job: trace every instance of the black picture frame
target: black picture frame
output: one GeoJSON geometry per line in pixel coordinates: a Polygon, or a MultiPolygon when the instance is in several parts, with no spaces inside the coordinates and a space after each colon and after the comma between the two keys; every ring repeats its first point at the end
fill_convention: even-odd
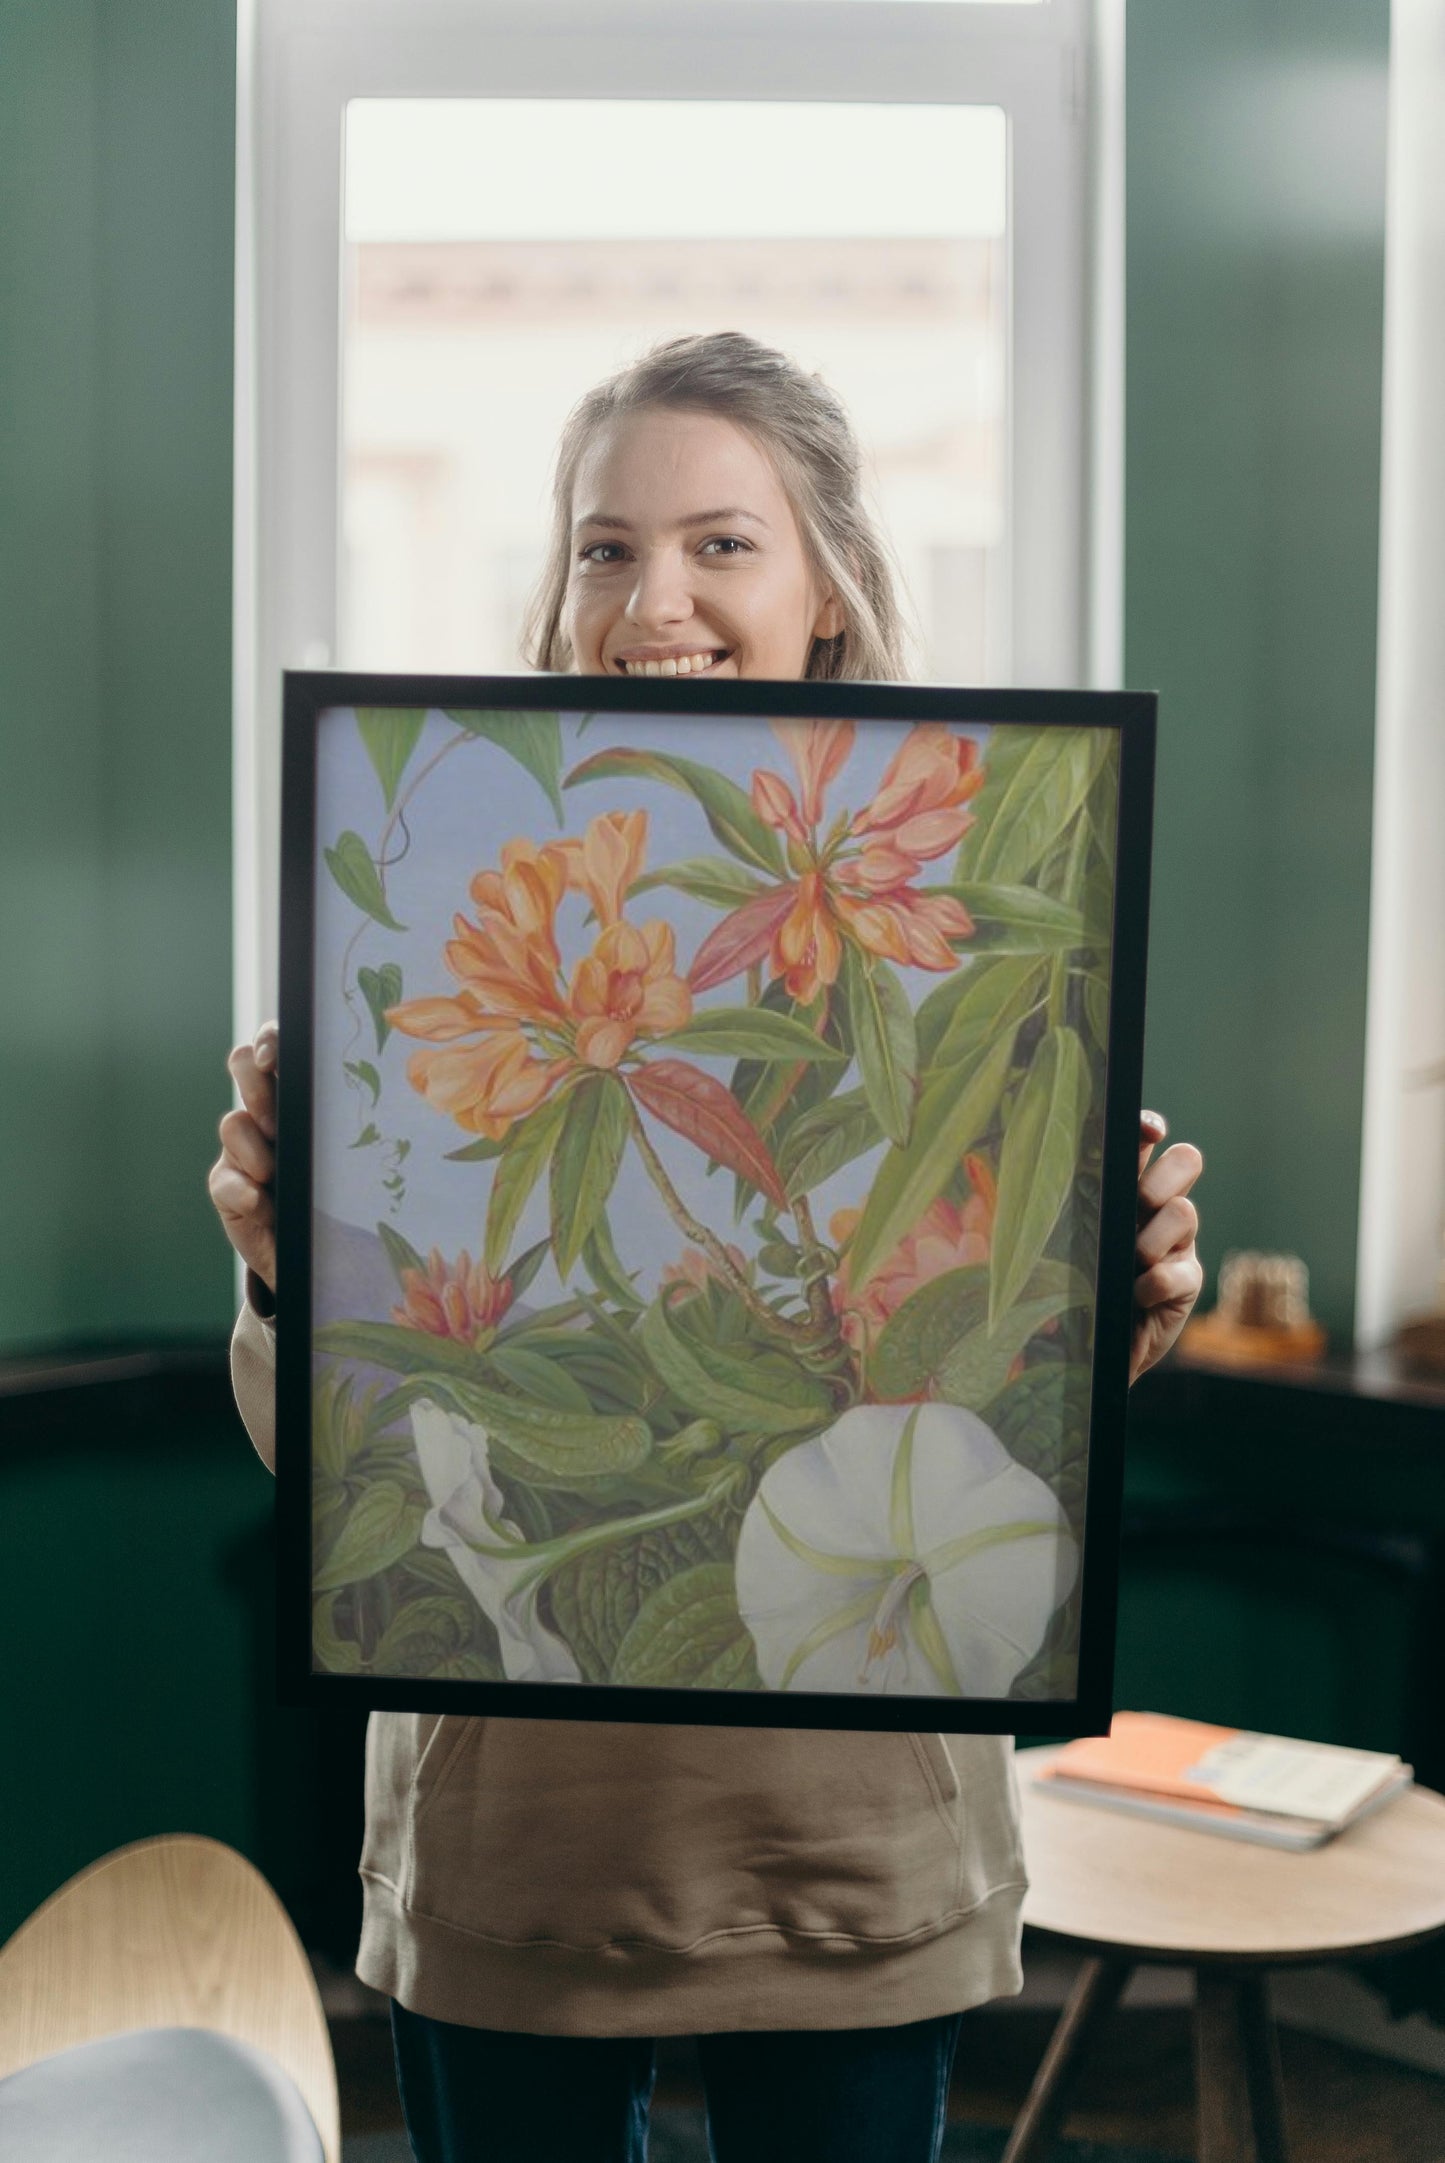
{"type": "Polygon", "coordinates": [[[912,1729],[1056,1736],[1106,1733],[1111,1715],[1129,1356],[1134,1314],[1137,1159],[1141,1098],[1156,708],[1153,693],[963,689],[869,683],[747,682],[677,685],[665,680],[540,675],[480,677],[288,671],[284,685],[280,993],[277,1166],[278,1242],[277,1394],[278,1690],[292,1706],[352,1705],[412,1712],[828,1729],[912,1729]],[[1103,1140],[1076,1691],[1070,1698],[957,1698],[939,1695],[637,1687],[609,1683],[443,1680],[318,1671],[313,1647],[312,1402],[314,1372],[312,1296],[312,1151],[318,1081],[312,1054],[316,1006],[316,893],[322,838],[316,829],[320,717],[337,708],[664,714],[699,737],[736,719],[846,719],[859,723],[1005,725],[1112,731],[1119,750],[1103,1140]]]}

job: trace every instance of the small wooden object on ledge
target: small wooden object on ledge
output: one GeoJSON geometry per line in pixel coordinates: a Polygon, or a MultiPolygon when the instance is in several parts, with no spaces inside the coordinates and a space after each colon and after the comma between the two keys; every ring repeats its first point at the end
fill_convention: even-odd
{"type": "Polygon", "coordinates": [[[1434,1377],[1445,1376],[1445,1303],[1434,1310],[1412,1317],[1401,1326],[1394,1341],[1394,1348],[1403,1365],[1414,1372],[1434,1377]]]}
{"type": "Polygon", "coordinates": [[[1308,1272],[1302,1259],[1292,1255],[1233,1250],[1224,1257],[1219,1269],[1217,1306],[1210,1314],[1191,1321],[1181,1334],[1178,1353],[1182,1359],[1235,1366],[1263,1364],[1313,1363],[1322,1357],[1328,1340],[1325,1328],[1310,1316],[1308,1304],[1308,1272]]]}

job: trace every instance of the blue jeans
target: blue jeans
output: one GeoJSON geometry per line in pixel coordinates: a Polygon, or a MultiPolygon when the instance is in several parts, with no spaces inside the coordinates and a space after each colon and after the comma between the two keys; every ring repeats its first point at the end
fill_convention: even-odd
{"type": "MultiPolygon", "coordinates": [[[[651,2038],[572,2038],[498,2032],[445,2023],[412,2013],[393,2000],[392,2021],[398,2084],[408,2132],[417,2163],[643,2163],[656,2057],[651,2038]]],[[[724,2033],[697,2038],[714,2163],[937,2163],[943,2135],[949,2079],[961,2015],[902,2026],[860,2030],[724,2033]]]]}

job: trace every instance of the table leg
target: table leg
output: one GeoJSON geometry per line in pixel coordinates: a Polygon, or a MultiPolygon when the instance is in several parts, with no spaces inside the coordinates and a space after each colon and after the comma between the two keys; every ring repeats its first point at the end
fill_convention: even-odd
{"type": "Polygon", "coordinates": [[[1286,2129],[1277,2032],[1271,2014],[1267,1973],[1261,1970],[1251,1970],[1241,1979],[1240,1988],[1248,2077],[1260,2163],[1288,2163],[1286,2129]]]}
{"type": "Polygon", "coordinates": [[[1201,1968],[1196,1971],[1196,2075],[1201,2163],[1287,2163],[1276,2038],[1270,2018],[1265,1977],[1258,1971],[1201,1968]]]}
{"type": "Polygon", "coordinates": [[[1060,2130],[1086,2044],[1120,1997],[1133,1965],[1130,1961],[1097,1958],[1086,1961],[1076,1980],[1004,2151],[1002,2163],[1038,2163],[1060,2130]]]}

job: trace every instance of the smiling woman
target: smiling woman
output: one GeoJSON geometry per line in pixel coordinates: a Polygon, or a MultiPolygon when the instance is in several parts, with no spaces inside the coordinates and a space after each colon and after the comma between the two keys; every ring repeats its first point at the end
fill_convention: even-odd
{"type": "Polygon", "coordinates": [[[557,454],[549,557],[527,625],[528,658],[539,668],[628,675],[896,680],[907,674],[903,624],[884,547],[862,508],[858,446],[843,407],[829,388],[778,353],[738,333],[670,340],[585,396],[570,416],[557,454]]]}
{"type": "MultiPolygon", "coordinates": [[[[865,1698],[1011,1688],[1010,1733],[1072,1645],[1076,1537],[1064,1464],[1025,1462],[1042,1392],[1070,1397],[1069,1318],[1082,1312],[1071,1246],[1046,1254],[1067,1185],[1037,1172],[1043,1127],[1080,1136],[1099,1006],[1067,955],[1089,936],[1089,868],[1109,870],[1108,779],[1091,726],[1005,732],[985,706],[941,732],[928,706],[891,743],[858,744],[827,689],[752,745],[735,776],[674,749],[682,691],[620,684],[638,671],[752,679],[768,716],[805,695],[773,680],[900,677],[903,638],[886,555],[860,498],[858,445],[837,397],[780,352],[728,332],[665,344],[581,402],[560,447],[549,562],[532,623],[536,663],[575,674],[578,706],[564,734],[553,684],[510,689],[516,710],[339,715],[363,800],[343,791],[320,821],[296,798],[297,832],[342,830],[317,884],[344,976],[358,933],[417,943],[355,972],[378,1063],[343,1054],[374,1109],[404,1050],[411,1093],[471,1141],[419,1130],[412,1165],[481,1166],[487,1182],[481,1275],[458,1239],[427,1260],[385,1225],[402,1299],[390,1322],[323,1343],[340,1358],[407,1357],[388,1400],[327,1399],[312,1661],[341,1682],[459,1668],[509,1691],[521,1674],[643,1691],[678,1687],[677,1661],[702,1659],[700,1689],[799,1691],[817,1669],[865,1698]],[[388,848],[422,781],[462,758],[509,759],[531,776],[538,838],[518,828],[507,787],[432,789],[431,812],[460,822],[469,915],[450,875],[426,903],[426,847],[388,848]],[[941,1253],[946,1313],[909,1281],[941,1253]],[[829,1234],[820,1238],[811,1200],[843,1173],[829,1234]],[[378,1608],[403,1570],[411,1628],[378,1608]],[[355,1535],[352,1479],[382,1497],[355,1535]],[[714,1225],[730,1193],[745,1222],[730,1243],[714,1225]],[[1002,1111],[1015,1049],[1028,1070],[1002,1111]],[[819,1508],[843,1483],[857,1507],[819,1508]]],[[[719,2163],[900,2163],[937,2155],[959,2009],[1017,1990],[1023,1869],[1003,1734],[839,1734],[752,1719],[720,1729],[377,1711],[369,1736],[361,1977],[390,1996],[408,2130],[424,2163],[469,2149],[512,2163],[641,2155],[656,2032],[730,2046],[705,2072],[719,2163]]],[[[1190,1150],[1145,1170],[1153,1137],[1141,1143],[1134,1371],[1166,1349],[1197,1293],[1190,1150]]],[[[232,1054],[247,1110],[227,1116],[211,1190],[235,1246],[274,1290],[275,1035],[232,1054]]],[[[237,1325],[237,1394],[262,1454],[274,1448],[276,1334],[259,1299],[237,1325]]],[[[309,1385],[305,1322],[283,1359],[309,1385]]],[[[343,1147],[364,1178],[375,1122],[343,1147]]]]}

